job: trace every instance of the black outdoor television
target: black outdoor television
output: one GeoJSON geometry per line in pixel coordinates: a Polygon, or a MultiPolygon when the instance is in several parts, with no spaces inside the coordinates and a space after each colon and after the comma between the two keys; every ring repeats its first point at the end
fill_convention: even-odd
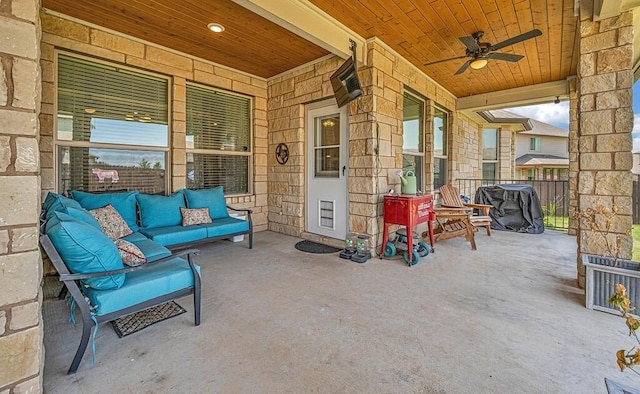
{"type": "Polygon", "coordinates": [[[330,79],[338,106],[341,107],[363,94],[357,74],[357,67],[353,57],[349,57],[340,67],[336,72],[331,75],[330,79]]]}

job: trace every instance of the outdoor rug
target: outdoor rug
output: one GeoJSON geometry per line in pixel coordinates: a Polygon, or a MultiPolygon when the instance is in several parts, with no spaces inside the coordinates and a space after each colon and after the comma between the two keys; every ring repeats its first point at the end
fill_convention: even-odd
{"type": "Polygon", "coordinates": [[[295,248],[299,250],[304,252],[320,254],[331,253],[335,253],[342,250],[342,249],[322,244],[307,240],[303,240],[295,244],[295,248]]]}
{"type": "Polygon", "coordinates": [[[137,332],[154,324],[172,317],[180,315],[186,312],[186,310],[173,301],[171,301],[124,317],[113,320],[112,323],[114,330],[120,338],[137,332]]]}

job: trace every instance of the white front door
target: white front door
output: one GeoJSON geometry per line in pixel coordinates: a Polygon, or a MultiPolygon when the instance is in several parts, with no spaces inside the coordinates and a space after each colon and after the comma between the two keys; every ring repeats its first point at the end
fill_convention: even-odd
{"type": "Polygon", "coordinates": [[[307,106],[307,159],[306,222],[306,231],[321,235],[344,240],[347,231],[348,217],[347,197],[348,193],[348,125],[347,106],[339,109],[333,100],[325,102],[307,106]]]}

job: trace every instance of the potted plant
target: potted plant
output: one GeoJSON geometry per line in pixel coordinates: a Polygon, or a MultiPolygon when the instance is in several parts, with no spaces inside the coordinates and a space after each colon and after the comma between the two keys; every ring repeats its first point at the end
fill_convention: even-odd
{"type": "MultiPolygon", "coordinates": [[[[635,345],[627,350],[621,349],[616,352],[616,361],[621,371],[628,369],[639,375],[640,373],[635,369],[640,363],[640,340],[637,331],[640,327],[640,321],[632,313],[635,307],[629,298],[625,286],[621,284],[616,284],[614,294],[607,300],[622,316],[629,331],[629,335],[635,339],[635,345]]],[[[633,394],[640,394],[637,389],[623,385],[609,379],[605,378],[605,383],[610,394],[618,393],[633,394]]]]}

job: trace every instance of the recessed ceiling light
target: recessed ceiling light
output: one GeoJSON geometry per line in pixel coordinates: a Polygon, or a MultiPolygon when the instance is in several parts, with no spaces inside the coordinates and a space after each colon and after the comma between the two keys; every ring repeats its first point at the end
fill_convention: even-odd
{"type": "Polygon", "coordinates": [[[219,33],[223,32],[226,29],[221,24],[217,23],[209,23],[207,26],[212,32],[219,33]]]}

